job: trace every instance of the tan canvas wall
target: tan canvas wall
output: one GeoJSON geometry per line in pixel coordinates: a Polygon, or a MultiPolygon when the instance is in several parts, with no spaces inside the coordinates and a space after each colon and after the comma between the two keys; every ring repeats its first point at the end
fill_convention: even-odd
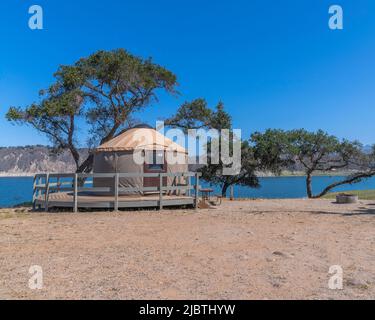
{"type": "MultiPolygon", "coordinates": [[[[99,152],[94,155],[94,166],[93,171],[96,173],[143,173],[143,167],[135,163],[133,159],[133,152],[99,152]]],[[[143,177],[137,177],[125,178],[123,177],[119,179],[119,188],[134,187],[143,187],[143,177]]],[[[114,186],[113,179],[107,178],[94,178],[94,187],[103,187],[114,186]]],[[[126,194],[130,192],[120,192],[120,194],[126,194]]],[[[136,192],[131,192],[132,195],[136,192]]],[[[138,194],[142,194],[139,191],[138,194]]],[[[111,193],[113,194],[113,189],[111,193]]]]}
{"type": "MultiPolygon", "coordinates": [[[[170,173],[179,173],[188,172],[188,158],[186,154],[185,156],[185,164],[169,164],[167,167],[167,172],[170,173]]],[[[168,185],[171,186],[176,186],[180,184],[186,184],[188,179],[184,178],[172,177],[168,177],[168,185]]],[[[174,192],[169,192],[169,194],[174,195],[178,194],[182,195],[186,193],[181,191],[178,193],[175,190],[174,192]]]]}
{"type": "MultiPolygon", "coordinates": [[[[94,155],[94,164],[93,169],[94,173],[144,173],[144,166],[136,164],[133,159],[133,151],[114,151],[112,152],[96,152],[94,155]]],[[[120,178],[119,182],[120,188],[133,187],[142,187],[144,182],[142,177],[136,177],[132,178],[120,178]]],[[[185,164],[167,164],[167,173],[177,173],[188,172],[188,162],[187,164],[188,157],[184,153],[185,160],[185,164]]],[[[110,193],[112,196],[114,193],[114,179],[108,178],[95,178],[93,182],[94,187],[111,187],[112,189],[110,193]]],[[[188,183],[186,178],[167,177],[167,184],[170,186],[176,186],[179,184],[184,184],[188,183]]],[[[142,192],[119,192],[122,194],[142,194],[142,192]]],[[[169,192],[169,194],[177,194],[175,191],[173,192],[169,192]]],[[[179,195],[186,194],[180,191],[179,195]]],[[[105,194],[109,193],[102,193],[105,194]]]]}

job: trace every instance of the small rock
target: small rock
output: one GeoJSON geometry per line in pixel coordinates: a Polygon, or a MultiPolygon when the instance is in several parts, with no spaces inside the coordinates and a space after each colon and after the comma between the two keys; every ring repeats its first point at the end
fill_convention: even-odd
{"type": "Polygon", "coordinates": [[[280,251],[274,251],[272,254],[274,255],[283,257],[288,258],[294,258],[294,255],[292,254],[287,254],[280,251]]]}
{"type": "Polygon", "coordinates": [[[356,279],[350,278],[345,281],[345,285],[351,287],[359,289],[366,290],[369,288],[369,284],[363,281],[356,279]]]}
{"type": "Polygon", "coordinates": [[[285,256],[284,253],[283,253],[279,251],[275,251],[271,254],[279,256],[285,256]]]}

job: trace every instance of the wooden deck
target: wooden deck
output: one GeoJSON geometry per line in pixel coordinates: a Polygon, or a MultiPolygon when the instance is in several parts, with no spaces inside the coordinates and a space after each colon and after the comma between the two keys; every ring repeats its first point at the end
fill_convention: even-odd
{"type": "Polygon", "coordinates": [[[120,208],[132,208],[155,207],[161,208],[169,206],[179,206],[192,205],[197,209],[199,198],[199,173],[184,172],[182,173],[117,173],[81,174],[77,173],[67,174],[38,174],[34,176],[33,199],[33,205],[34,209],[38,208],[47,211],[51,208],[72,208],[75,213],[80,208],[106,208],[116,210],[120,208]],[[136,176],[159,178],[159,186],[155,187],[120,187],[119,180],[122,177],[138,177],[136,176]],[[90,182],[86,179],[92,179],[96,177],[113,179],[112,186],[104,187],[97,187],[89,186],[90,182]],[[188,181],[184,184],[178,183],[166,186],[163,183],[166,177],[174,177],[173,181],[181,181],[183,177],[188,181]],[[195,185],[191,185],[191,177],[195,177],[195,185]],[[111,195],[103,195],[103,192],[108,193],[111,195]]]}
{"type": "MultiPolygon", "coordinates": [[[[129,195],[118,195],[118,208],[127,208],[150,207],[160,207],[160,199],[159,195],[147,195],[143,196],[129,195]]],[[[115,196],[105,196],[90,194],[86,192],[78,194],[77,204],[78,208],[102,208],[115,209],[115,196]]],[[[74,203],[74,193],[70,192],[49,193],[48,206],[50,208],[57,207],[72,208],[74,203]]],[[[163,195],[162,200],[162,207],[170,206],[189,205],[194,205],[194,197],[186,196],[163,195]]],[[[35,201],[35,205],[45,209],[45,195],[36,197],[35,201]]]]}

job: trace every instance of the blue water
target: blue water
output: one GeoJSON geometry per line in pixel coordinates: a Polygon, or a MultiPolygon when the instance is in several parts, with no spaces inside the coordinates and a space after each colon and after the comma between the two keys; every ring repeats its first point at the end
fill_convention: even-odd
{"type": "MultiPolygon", "coordinates": [[[[239,186],[234,187],[235,197],[246,198],[301,198],[306,197],[305,182],[305,177],[267,177],[260,179],[261,188],[257,189],[239,186]]],[[[23,202],[31,201],[32,197],[32,188],[33,178],[29,177],[24,177],[20,178],[16,177],[0,177],[0,207],[10,207],[23,202]]],[[[360,190],[375,189],[375,177],[355,184],[338,187],[334,191],[360,190]]],[[[344,177],[331,177],[326,176],[322,177],[313,177],[313,191],[318,192],[328,185],[336,181],[342,180],[344,177]]],[[[220,193],[220,188],[213,186],[216,193],[220,193]]],[[[210,186],[206,182],[200,182],[204,186],[210,186]]]]}
{"type": "Polygon", "coordinates": [[[0,207],[10,207],[28,201],[32,201],[32,197],[33,179],[32,177],[0,177],[0,207]]]}
{"type": "MultiPolygon", "coordinates": [[[[278,199],[287,198],[302,198],[307,197],[306,190],[306,181],[305,177],[266,177],[262,178],[259,178],[261,187],[258,189],[240,186],[234,186],[234,195],[238,198],[266,198],[270,199],[274,198],[278,199]]],[[[319,193],[327,186],[337,181],[342,181],[345,177],[335,176],[319,176],[317,177],[313,177],[312,183],[313,193],[319,193]]],[[[359,190],[375,189],[375,176],[359,183],[351,185],[346,185],[335,188],[332,192],[338,191],[359,190]]],[[[221,189],[216,186],[211,186],[203,181],[202,185],[213,188],[219,194],[221,189]]],[[[229,196],[229,188],[228,192],[227,196],[229,196]]]]}

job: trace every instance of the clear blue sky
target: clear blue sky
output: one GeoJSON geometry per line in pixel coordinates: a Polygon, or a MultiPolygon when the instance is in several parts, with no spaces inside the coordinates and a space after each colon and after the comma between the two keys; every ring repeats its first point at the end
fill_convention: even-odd
{"type": "Polygon", "coordinates": [[[170,69],[178,76],[180,98],[162,96],[160,102],[136,116],[149,123],[172,114],[183,101],[204,97],[213,106],[221,99],[233,117],[235,127],[242,129],[245,138],[253,131],[269,128],[305,128],[311,130],[321,128],[341,137],[359,140],[366,144],[375,143],[375,0],[336,1],[314,0],[237,0],[233,1],[171,0],[106,1],[82,0],[49,1],[41,0],[4,0],[0,22],[1,49],[0,54],[0,146],[48,143],[47,139],[32,129],[11,126],[3,117],[10,104],[23,106],[38,100],[38,91],[51,83],[53,73],[60,64],[69,64],[99,49],[125,48],[134,54],[146,57],[152,56],[156,62],[170,69]],[[332,4],[341,4],[344,10],[344,31],[333,31],[328,28],[328,7],[332,4]],[[31,31],[28,27],[28,8],[33,4],[43,5],[44,13],[44,31],[31,31]]]}

